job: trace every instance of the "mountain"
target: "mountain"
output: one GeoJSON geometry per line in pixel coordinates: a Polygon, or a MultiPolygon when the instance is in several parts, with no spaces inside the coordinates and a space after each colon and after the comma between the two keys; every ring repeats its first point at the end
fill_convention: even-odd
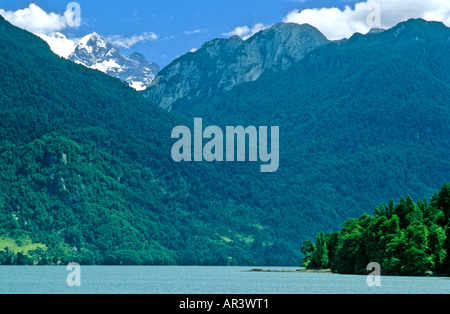
{"type": "Polygon", "coordinates": [[[95,32],[82,38],[73,51],[68,57],[69,60],[83,65],[87,67],[101,71],[113,77],[119,78],[123,81],[127,82],[130,86],[139,91],[146,89],[150,84],[159,70],[159,66],[154,63],[149,64],[143,55],[136,52],[129,56],[125,56],[116,48],[95,32]]]}
{"type": "Polygon", "coordinates": [[[235,85],[256,80],[264,73],[268,71],[276,72],[287,69],[304,57],[306,53],[319,46],[329,42],[317,29],[309,25],[300,25],[292,23],[280,23],[259,32],[245,41],[238,36],[234,36],[228,39],[216,39],[206,43],[198,50],[187,54],[175,60],[160,72],[145,93],[145,97],[164,108],[170,110],[171,106],[179,99],[199,96],[208,98],[215,95],[231,90],[235,85]]]}
{"type": "MultiPolygon", "coordinates": [[[[228,90],[208,93],[208,89],[177,100],[167,112],[115,78],[58,57],[41,39],[0,19],[0,191],[0,263],[29,263],[52,264],[75,262],[85,264],[292,265],[297,265],[301,262],[300,244],[322,231],[337,231],[347,219],[371,211],[383,201],[409,195],[415,200],[431,196],[450,177],[449,100],[450,94],[450,30],[440,23],[411,20],[384,32],[365,35],[357,34],[348,40],[323,44],[304,54],[301,59],[284,69],[282,60],[253,81],[239,84],[228,90]],[[177,126],[186,126],[193,131],[193,117],[202,117],[204,126],[280,126],[280,164],[277,172],[261,174],[259,162],[175,162],[171,157],[171,132],[177,126]]],[[[195,66],[207,60],[196,54],[187,54],[195,66]]],[[[222,71],[210,73],[211,82],[220,82],[222,71]]],[[[213,42],[246,44],[237,38],[213,42]]],[[[178,84],[175,75],[168,84],[174,87],[178,84]]]]}
{"type": "Polygon", "coordinates": [[[244,193],[251,199],[250,195],[259,195],[259,207],[275,209],[277,219],[283,227],[283,239],[291,239],[296,236],[288,231],[295,230],[299,234],[307,234],[305,216],[317,224],[322,224],[324,232],[330,231],[342,223],[341,217],[357,217],[365,212],[370,212],[383,201],[409,195],[416,201],[431,196],[450,178],[450,161],[448,157],[450,150],[450,57],[450,29],[441,23],[413,19],[381,32],[366,35],[356,34],[348,40],[329,43],[312,50],[301,60],[285,71],[263,74],[255,81],[238,85],[229,91],[210,99],[201,97],[185,98],[172,105],[172,113],[192,118],[201,116],[205,125],[217,125],[223,129],[227,126],[280,126],[280,163],[278,172],[268,175],[247,176],[244,193]],[[259,194],[255,182],[263,189],[259,194]]]}
{"type": "Polygon", "coordinates": [[[240,181],[234,183],[233,166],[229,168],[207,163],[175,163],[171,157],[171,130],[178,125],[192,125],[191,121],[170,114],[144,99],[142,95],[114,78],[59,57],[51,51],[43,40],[10,24],[0,17],[0,77],[0,219],[0,264],[54,264],[76,262],[83,264],[189,264],[206,265],[295,264],[300,254],[280,241],[274,242],[275,228],[260,222],[267,215],[263,210],[251,205],[231,194],[222,194],[223,189],[238,189],[240,181]],[[256,243],[257,250],[249,249],[256,243]]]}

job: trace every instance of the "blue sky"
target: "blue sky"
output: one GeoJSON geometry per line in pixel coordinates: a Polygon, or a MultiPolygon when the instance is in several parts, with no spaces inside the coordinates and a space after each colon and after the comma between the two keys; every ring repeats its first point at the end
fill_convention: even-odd
{"type": "MultiPolygon", "coordinates": [[[[199,48],[205,42],[218,37],[229,37],[235,28],[247,26],[251,30],[263,26],[269,26],[281,21],[310,22],[324,32],[328,30],[331,37],[334,30],[341,29],[351,33],[358,30],[359,26],[372,11],[366,8],[358,9],[355,1],[335,0],[214,0],[130,0],[126,1],[112,0],[76,0],[80,4],[82,23],[80,27],[66,27],[59,31],[71,38],[79,38],[94,31],[107,38],[125,39],[135,37],[130,48],[120,47],[123,53],[130,54],[134,51],[141,52],[150,61],[163,66],[194,48],[199,48]],[[316,9],[313,11],[305,11],[305,9],[316,9]]],[[[378,0],[381,6],[386,27],[409,17],[421,17],[428,16],[432,19],[450,21],[449,0],[378,0]],[[409,11],[407,4],[419,8],[409,11]],[[398,15],[401,10],[410,12],[398,15]],[[414,4],[422,1],[422,6],[414,4]]],[[[27,8],[32,2],[46,12],[63,15],[70,0],[37,0],[33,1],[13,0],[0,0],[0,9],[11,12],[27,8]]]]}

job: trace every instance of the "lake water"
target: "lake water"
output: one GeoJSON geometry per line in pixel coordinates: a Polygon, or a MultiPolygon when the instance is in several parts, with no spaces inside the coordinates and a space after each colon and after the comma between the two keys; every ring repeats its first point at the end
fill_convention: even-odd
{"type": "MultiPolygon", "coordinates": [[[[366,276],[331,274],[325,273],[249,272],[253,267],[158,266],[81,266],[79,276],[80,286],[68,286],[67,277],[73,273],[64,266],[0,266],[0,294],[437,294],[450,293],[450,277],[407,277],[381,276],[381,286],[368,287],[366,276]]],[[[259,267],[268,270],[294,270],[297,268],[283,267],[259,267]]]]}

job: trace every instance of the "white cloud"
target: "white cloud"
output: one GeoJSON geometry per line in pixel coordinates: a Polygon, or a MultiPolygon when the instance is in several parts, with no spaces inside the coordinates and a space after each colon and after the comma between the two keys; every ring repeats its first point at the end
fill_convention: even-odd
{"type": "Polygon", "coordinates": [[[411,18],[422,18],[429,21],[441,21],[450,27],[450,1],[446,0],[411,0],[407,1],[403,0],[367,0],[369,1],[356,3],[354,7],[346,6],[343,10],[336,8],[329,8],[307,9],[301,11],[297,10],[292,11],[284,18],[283,22],[292,22],[300,24],[309,24],[317,28],[328,38],[332,40],[348,38],[357,32],[365,34],[373,27],[377,27],[387,29],[411,18]],[[374,20],[369,17],[372,17],[379,12],[379,21],[378,25],[371,25],[374,20]]]}
{"type": "Polygon", "coordinates": [[[155,33],[151,32],[145,32],[139,35],[134,35],[130,37],[125,37],[121,35],[116,35],[107,37],[106,40],[116,46],[120,47],[127,48],[127,49],[140,42],[151,41],[157,40],[159,38],[158,37],[155,33]]]}
{"type": "Polygon", "coordinates": [[[243,26],[236,27],[234,30],[228,33],[225,33],[222,35],[227,36],[232,36],[236,35],[240,37],[244,40],[246,40],[258,32],[268,27],[260,23],[256,23],[253,27],[243,26]]]}
{"type": "MultiPolygon", "coordinates": [[[[66,59],[74,50],[80,38],[68,38],[60,32],[65,29],[74,26],[72,8],[68,8],[64,13],[60,14],[51,12],[47,12],[32,2],[29,7],[15,11],[6,11],[0,8],[0,15],[12,24],[18,27],[26,30],[40,37],[48,43],[53,52],[66,59]]],[[[129,48],[139,42],[157,40],[158,36],[152,32],[145,32],[141,34],[128,37],[117,35],[111,36],[106,39],[113,44],[120,47],[129,48]]],[[[138,15],[137,9],[132,15],[138,15]]]]}
{"type": "Polygon", "coordinates": [[[68,27],[68,17],[71,14],[67,11],[62,14],[53,13],[53,12],[48,13],[32,2],[28,8],[22,9],[15,11],[6,11],[0,8],[0,13],[7,21],[16,26],[36,34],[41,34],[48,35],[62,30],[68,27]]]}
{"type": "Polygon", "coordinates": [[[188,31],[184,31],[182,32],[186,35],[192,35],[197,34],[210,32],[209,31],[208,29],[194,29],[196,30],[188,31]]]}
{"type": "Polygon", "coordinates": [[[184,31],[184,34],[187,35],[191,35],[196,34],[201,32],[201,30],[197,29],[193,31],[184,31]]]}
{"type": "MultiPolygon", "coordinates": [[[[26,30],[44,39],[50,46],[53,52],[65,58],[74,50],[79,39],[71,39],[67,38],[59,32],[65,29],[73,26],[73,15],[70,7],[62,14],[52,12],[48,13],[32,2],[27,8],[14,11],[6,11],[0,8],[0,14],[9,22],[15,26],[26,30]]],[[[130,37],[126,37],[119,35],[111,36],[106,39],[113,44],[120,47],[129,48],[139,42],[154,40],[158,39],[157,34],[150,32],[145,32],[139,35],[134,35],[130,37]]],[[[137,9],[132,15],[138,14],[137,9]]]]}
{"type": "Polygon", "coordinates": [[[9,22],[15,26],[26,30],[40,37],[48,43],[52,51],[62,57],[67,58],[74,49],[78,40],[76,39],[69,39],[64,35],[59,32],[73,25],[73,17],[71,9],[68,8],[64,13],[60,14],[51,12],[49,13],[45,11],[34,3],[30,3],[29,7],[15,11],[5,11],[4,9],[0,9],[0,15],[4,17],[9,22]]]}

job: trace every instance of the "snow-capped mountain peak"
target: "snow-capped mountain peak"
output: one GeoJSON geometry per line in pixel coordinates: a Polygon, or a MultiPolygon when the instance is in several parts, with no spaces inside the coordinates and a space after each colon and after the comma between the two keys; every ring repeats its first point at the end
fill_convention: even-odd
{"type": "Polygon", "coordinates": [[[81,64],[87,67],[101,71],[109,75],[120,79],[127,82],[130,86],[137,90],[145,90],[150,84],[159,70],[159,66],[154,63],[150,65],[143,55],[135,52],[129,57],[124,55],[115,47],[101,36],[94,32],[94,33],[84,36],[78,43],[71,54],[67,58],[76,63],[81,64]]]}
{"type": "Polygon", "coordinates": [[[101,63],[105,61],[109,61],[112,57],[116,58],[120,58],[121,55],[118,49],[111,44],[107,43],[105,39],[104,39],[96,33],[92,33],[83,37],[79,42],[73,52],[69,57],[69,59],[77,63],[83,64],[88,67],[95,67],[99,63],[101,63]]]}
{"type": "Polygon", "coordinates": [[[113,49],[118,50],[115,48],[110,44],[108,48],[108,43],[101,36],[94,32],[94,33],[84,36],[80,41],[76,47],[80,50],[84,50],[88,53],[93,53],[95,48],[97,51],[101,49],[109,50],[113,49]]]}

